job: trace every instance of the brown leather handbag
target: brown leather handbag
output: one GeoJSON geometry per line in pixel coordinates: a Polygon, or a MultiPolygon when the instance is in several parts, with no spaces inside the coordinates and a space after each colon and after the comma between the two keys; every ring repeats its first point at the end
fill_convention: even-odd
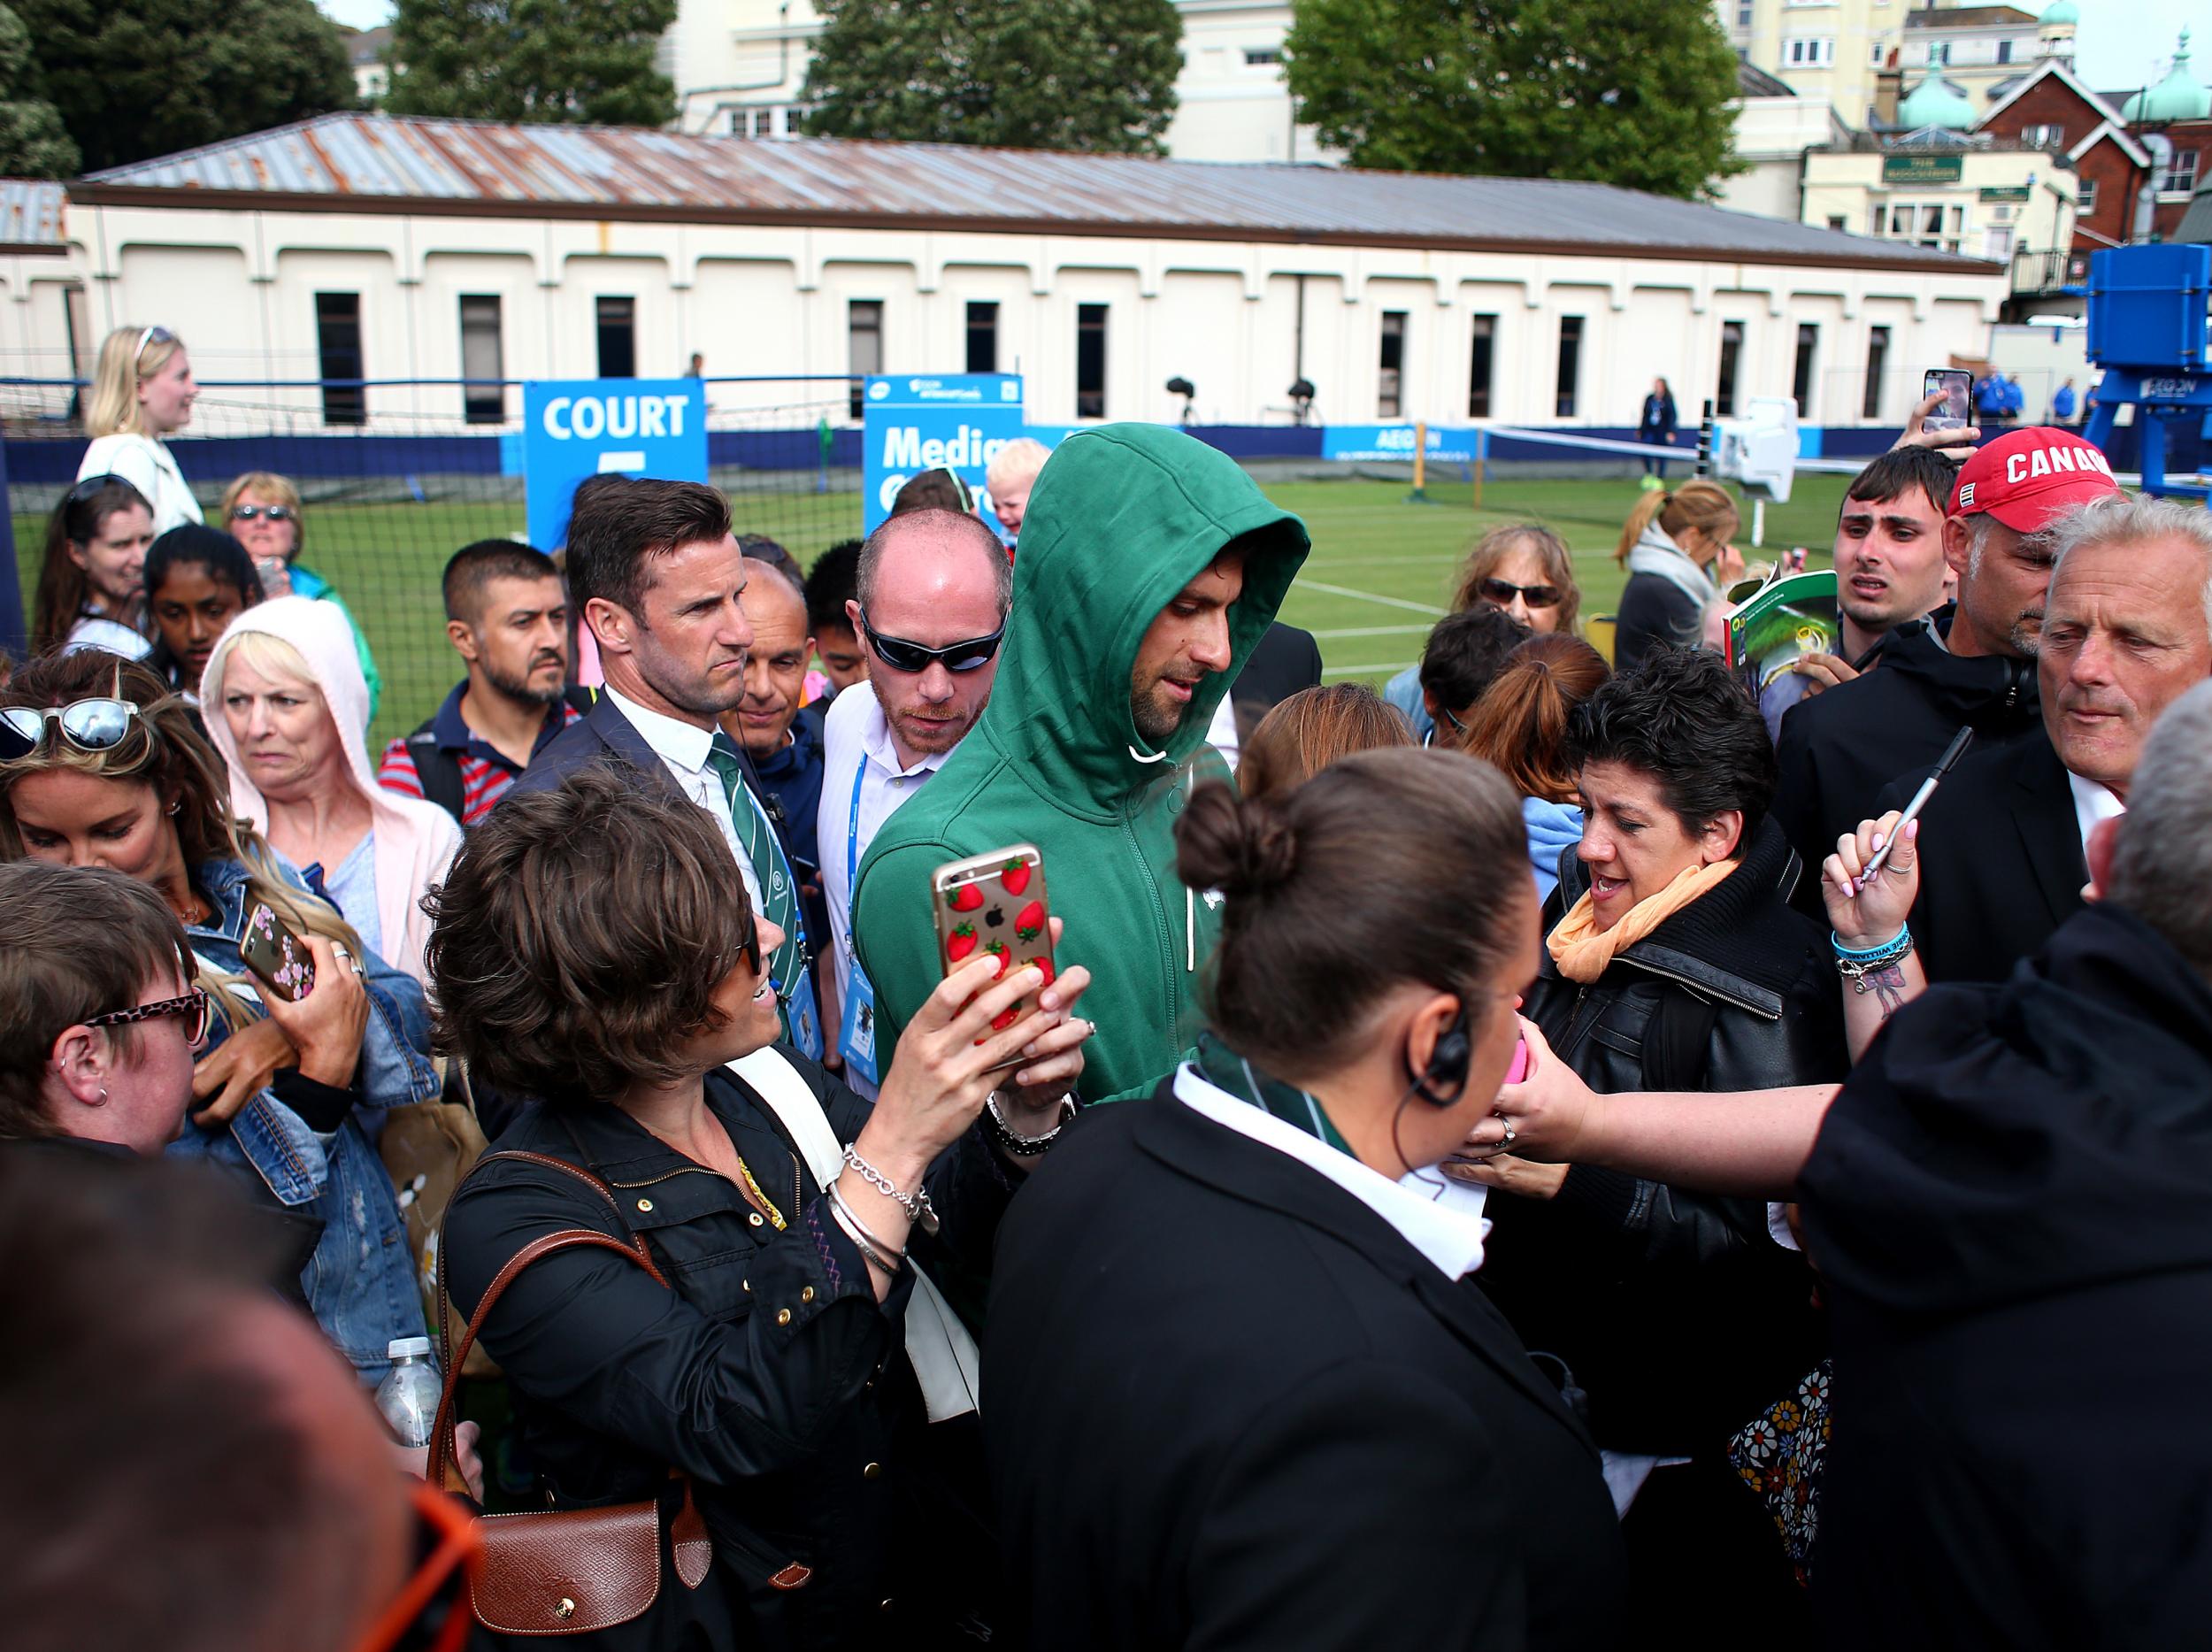
{"type": "MultiPolygon", "coordinates": [[[[634,1619],[653,1606],[661,1587],[660,1504],[650,1500],[611,1507],[484,1517],[479,1521],[484,1548],[483,1565],[471,1584],[471,1609],[479,1624],[499,1634],[535,1636],[573,1635],[601,1630],[634,1619]]],[[[626,1241],[589,1228],[571,1228],[543,1235],[523,1248],[495,1275],[456,1345],[446,1333],[449,1313],[441,1234],[438,1316],[446,1377],[432,1437],[431,1481],[450,1494],[467,1495],[457,1459],[455,1405],[460,1371],[494,1305],[514,1278],[536,1261],[563,1249],[602,1249],[628,1258],[664,1287],[669,1285],[642,1239],[632,1233],[626,1241]]],[[[681,1505],[668,1525],[673,1567],[683,1587],[695,1591],[707,1579],[713,1549],[688,1477],[671,1470],[682,1487],[681,1505]]],[[[611,1189],[589,1172],[549,1156],[511,1150],[484,1155],[480,1164],[499,1159],[521,1160],[577,1178],[606,1200],[620,1227],[619,1208],[611,1189]]]]}

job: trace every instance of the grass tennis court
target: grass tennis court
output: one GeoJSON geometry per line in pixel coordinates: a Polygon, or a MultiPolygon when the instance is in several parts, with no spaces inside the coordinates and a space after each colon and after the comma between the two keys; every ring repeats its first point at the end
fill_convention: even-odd
{"type": "MultiPolygon", "coordinates": [[[[1503,521],[1533,518],[1560,531],[1575,554],[1586,615],[1611,611],[1623,579],[1611,557],[1621,523],[1640,496],[1633,480],[1517,480],[1489,482],[1478,514],[1466,480],[1431,481],[1427,503],[1409,503],[1403,481],[1352,479],[1267,483],[1268,496],[1305,519],[1316,547],[1281,618],[1317,634],[1329,678],[1378,681],[1417,657],[1423,637],[1448,600],[1460,556],[1479,532],[1503,521]]],[[[438,577],[449,553],[469,540],[523,530],[521,505],[438,500],[421,503],[311,503],[305,561],[333,581],[368,634],[386,683],[375,741],[403,734],[422,719],[460,673],[445,638],[438,577]]],[[[769,533],[806,563],[835,540],[858,534],[860,509],[857,494],[740,495],[733,498],[740,530],[769,533]]],[[[1845,479],[1803,476],[1790,503],[1768,509],[1767,548],[1805,544],[1824,563],[1845,479]]],[[[45,523],[19,516],[14,526],[27,599],[34,588],[45,523]]]]}

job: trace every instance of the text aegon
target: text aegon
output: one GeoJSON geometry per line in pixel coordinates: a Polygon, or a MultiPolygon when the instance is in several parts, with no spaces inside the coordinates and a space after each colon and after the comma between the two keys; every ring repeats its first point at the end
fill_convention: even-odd
{"type": "Polygon", "coordinates": [[[546,403],[541,421],[548,435],[559,440],[596,441],[604,438],[620,441],[683,436],[687,396],[680,394],[555,398],[546,403]]]}

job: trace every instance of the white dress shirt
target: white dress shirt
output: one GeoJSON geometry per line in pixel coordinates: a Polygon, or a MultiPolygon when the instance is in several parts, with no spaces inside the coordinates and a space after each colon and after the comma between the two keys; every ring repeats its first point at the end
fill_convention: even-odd
{"type": "Polygon", "coordinates": [[[1215,1122],[1301,1162],[1368,1205],[1449,1279],[1460,1279],[1479,1267],[1490,1223],[1482,1216],[1486,1189],[1448,1179],[1432,1167],[1417,1170],[1394,1181],[1314,1136],[1221,1089],[1187,1064],[1177,1070],[1173,1086],[1179,1100],[1215,1122]]]}
{"type": "MultiPolygon", "coordinates": [[[[608,686],[602,689],[661,759],[681,792],[712,815],[735,861],[754,913],[762,912],[762,894],[758,878],[737,836],[721,780],[708,763],[713,732],[647,709],[608,686]]],[[[749,787],[740,788],[772,837],[772,826],[749,787]]]]}
{"type": "Polygon", "coordinates": [[[2125,812],[2125,805],[2116,795],[2101,784],[2070,772],[2068,777],[2074,804],[2078,826],[2083,843],[2085,857],[2090,836],[2095,826],[2103,820],[2118,817],[2125,812]]]}

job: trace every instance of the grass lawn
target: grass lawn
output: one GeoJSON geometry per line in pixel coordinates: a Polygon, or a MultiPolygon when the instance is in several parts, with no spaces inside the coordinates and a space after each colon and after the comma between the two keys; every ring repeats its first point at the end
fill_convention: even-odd
{"type": "MultiPolygon", "coordinates": [[[[1561,533],[1573,550],[1587,615],[1611,611],[1624,577],[1611,557],[1620,525],[1640,496],[1632,480],[1518,480],[1489,482],[1479,513],[1466,481],[1431,483],[1428,503],[1409,503],[1403,482],[1350,480],[1271,483],[1269,496],[1305,519],[1315,547],[1281,618],[1317,634],[1329,678],[1380,681],[1418,657],[1422,639],[1446,602],[1464,549],[1489,526],[1518,519],[1542,520],[1561,533]]],[[[310,510],[305,562],[334,584],[369,637],[385,681],[376,744],[410,730],[430,711],[460,673],[445,638],[438,580],[446,558],[464,542],[523,530],[521,504],[446,500],[420,503],[319,504],[310,510]]],[[[733,499],[740,531],[769,534],[808,564],[823,548],[860,531],[857,494],[739,493],[733,499]]],[[[1806,544],[1824,565],[1845,479],[1801,477],[1793,502],[1767,511],[1767,548],[1806,544]]],[[[26,597],[35,588],[44,522],[19,516],[14,526],[26,597]]],[[[1753,559],[1747,533],[1738,542],[1753,559]]]]}

